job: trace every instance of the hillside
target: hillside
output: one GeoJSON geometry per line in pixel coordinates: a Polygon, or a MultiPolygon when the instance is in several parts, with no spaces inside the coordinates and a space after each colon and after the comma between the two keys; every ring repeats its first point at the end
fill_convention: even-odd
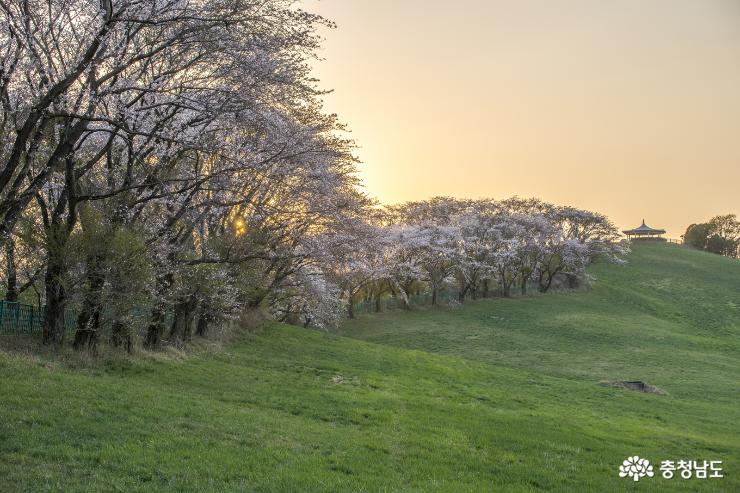
{"type": "Polygon", "coordinates": [[[627,266],[597,265],[590,272],[599,279],[589,290],[510,300],[479,301],[459,308],[366,316],[345,325],[338,336],[276,324],[258,334],[249,334],[221,354],[170,361],[126,361],[97,370],[69,370],[34,358],[0,354],[0,491],[542,491],[740,491],[740,402],[740,262],[668,245],[641,245],[633,251],[627,266]],[[657,460],[724,460],[723,480],[644,479],[637,484],[616,475],[623,458],[635,454],[657,460]],[[640,393],[598,384],[607,380],[641,380],[665,390],[666,395],[640,393]]]}
{"type": "Polygon", "coordinates": [[[740,347],[740,262],[715,255],[669,245],[650,244],[636,246],[626,266],[596,265],[589,272],[597,280],[589,291],[561,293],[523,299],[496,300],[472,303],[459,310],[404,313],[361,318],[344,326],[343,334],[377,343],[463,357],[555,376],[593,381],[604,380],[646,380],[677,396],[729,397],[728,389],[740,383],[738,351],[740,347]]]}

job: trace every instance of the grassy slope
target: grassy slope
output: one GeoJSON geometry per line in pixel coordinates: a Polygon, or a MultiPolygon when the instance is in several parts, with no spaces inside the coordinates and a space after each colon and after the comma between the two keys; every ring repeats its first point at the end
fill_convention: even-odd
{"type": "Polygon", "coordinates": [[[474,303],[458,310],[387,314],[362,318],[346,326],[341,337],[276,325],[261,334],[251,335],[216,357],[193,357],[178,363],[137,362],[99,370],[62,370],[0,353],[0,491],[109,490],[409,491],[530,490],[586,491],[641,490],[740,490],[740,446],[738,392],[740,388],[740,262],[668,246],[642,246],[633,253],[628,267],[595,266],[598,283],[590,292],[474,303]],[[634,484],[616,477],[615,469],[625,456],[635,453],[656,460],[667,458],[724,459],[725,479],[705,482],[657,479],[634,484]],[[596,385],[602,379],[642,379],[670,392],[664,396],[642,394],[596,385]]]}

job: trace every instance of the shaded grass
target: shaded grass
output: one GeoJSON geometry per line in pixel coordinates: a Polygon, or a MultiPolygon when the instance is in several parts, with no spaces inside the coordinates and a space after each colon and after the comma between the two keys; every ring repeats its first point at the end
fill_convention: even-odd
{"type": "Polygon", "coordinates": [[[0,491],[659,491],[738,491],[740,452],[738,432],[738,315],[732,304],[739,293],[737,264],[696,252],[647,246],[636,249],[628,267],[595,266],[598,284],[588,292],[475,303],[457,310],[388,314],[363,318],[345,326],[346,338],[276,324],[259,333],[246,335],[220,354],[161,361],[146,359],[84,370],[49,367],[41,360],[0,355],[0,491]],[[617,478],[616,468],[626,456],[635,454],[654,459],[724,460],[725,479],[704,482],[654,479],[636,484],[617,478]],[[644,380],[670,392],[667,396],[644,394],[597,385],[604,380],[644,380]],[[673,302],[667,285],[696,285],[673,302]],[[711,305],[709,320],[694,305],[711,305]]]}

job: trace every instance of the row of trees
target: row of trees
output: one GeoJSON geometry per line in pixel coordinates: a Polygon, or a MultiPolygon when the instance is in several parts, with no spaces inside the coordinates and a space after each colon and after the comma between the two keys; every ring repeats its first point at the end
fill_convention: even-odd
{"type": "Polygon", "coordinates": [[[71,305],[80,311],[73,345],[78,348],[95,347],[105,326],[114,345],[132,346],[136,324],[144,320],[144,345],[155,349],[163,339],[187,341],[194,326],[202,334],[217,320],[231,317],[296,284],[314,290],[311,265],[317,255],[316,233],[355,220],[369,201],[357,190],[351,142],[339,138],[343,129],[334,116],[321,112],[321,92],[310,77],[308,64],[319,44],[316,28],[330,24],[322,18],[297,9],[291,0],[13,0],[0,4],[0,245],[6,256],[7,299],[14,300],[33,289],[45,307],[44,343],[60,346],[65,338],[65,313],[71,305]],[[173,313],[174,321],[165,327],[166,314],[173,313]]]}
{"type": "Polygon", "coordinates": [[[523,295],[532,286],[542,293],[546,292],[557,282],[571,288],[576,287],[586,279],[585,269],[596,257],[620,263],[627,247],[620,242],[618,230],[602,215],[569,207],[559,207],[535,199],[483,200],[463,200],[441,197],[430,200],[400,204],[375,211],[374,218],[362,227],[347,233],[345,239],[333,238],[336,243],[346,247],[336,252],[326,270],[343,292],[348,303],[349,316],[353,318],[353,303],[361,299],[374,299],[379,309],[382,297],[391,294],[400,298],[403,306],[409,307],[409,295],[424,289],[430,291],[432,304],[436,304],[441,289],[454,289],[461,304],[468,298],[488,297],[495,289],[504,297],[511,296],[515,288],[523,295]]]}
{"type": "Polygon", "coordinates": [[[589,261],[600,255],[615,259],[621,252],[614,227],[603,216],[531,200],[487,201],[430,200],[380,209],[358,190],[352,142],[342,138],[344,127],[321,107],[322,92],[309,74],[309,63],[319,45],[316,28],[332,25],[323,18],[301,11],[289,0],[13,0],[0,3],[0,236],[7,300],[32,299],[45,309],[44,343],[58,347],[65,341],[66,314],[77,313],[73,344],[76,349],[94,348],[103,339],[130,350],[139,338],[148,349],[188,340],[251,308],[264,307],[282,320],[316,326],[332,325],[359,298],[394,293],[406,300],[413,290],[429,289],[435,294],[452,281],[458,286],[460,300],[481,295],[499,285],[507,296],[516,283],[525,291],[532,281],[544,292],[562,277],[575,286],[589,261]]]}
{"type": "Polygon", "coordinates": [[[709,222],[705,223],[691,224],[683,236],[684,243],[698,249],[734,258],[740,257],[740,223],[735,214],[714,216],[709,222]]]}

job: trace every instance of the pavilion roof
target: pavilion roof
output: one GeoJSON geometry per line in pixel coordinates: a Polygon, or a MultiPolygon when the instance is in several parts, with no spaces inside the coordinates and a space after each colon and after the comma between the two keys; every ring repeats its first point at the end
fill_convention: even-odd
{"type": "Polygon", "coordinates": [[[664,234],[667,232],[662,229],[655,229],[650,227],[646,225],[644,219],[639,227],[629,230],[621,231],[625,234],[631,235],[635,234],[639,235],[640,234],[664,234]]]}

